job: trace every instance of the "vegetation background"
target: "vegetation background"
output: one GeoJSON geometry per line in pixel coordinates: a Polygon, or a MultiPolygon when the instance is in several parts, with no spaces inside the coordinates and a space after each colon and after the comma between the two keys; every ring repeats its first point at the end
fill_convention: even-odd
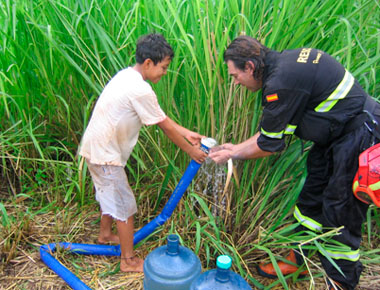
{"type": "MultiPolygon", "coordinates": [[[[135,43],[139,36],[153,31],[163,34],[176,52],[167,76],[154,86],[163,110],[181,125],[216,139],[221,143],[242,141],[255,133],[260,117],[260,94],[253,94],[233,85],[221,56],[229,42],[239,35],[246,34],[257,38],[270,48],[278,50],[306,47],[314,47],[330,53],[350,71],[370,95],[378,99],[380,88],[380,4],[378,0],[308,0],[302,1],[280,0],[247,1],[243,0],[135,0],[33,0],[2,0],[0,4],[0,181],[0,289],[66,289],[66,285],[38,259],[39,245],[60,241],[94,243],[99,223],[98,207],[94,199],[94,193],[84,161],[76,155],[78,146],[96,100],[105,84],[117,71],[134,63],[135,43]]],[[[226,169],[208,163],[204,165],[168,223],[138,245],[137,249],[142,257],[164,243],[168,233],[179,233],[182,242],[199,256],[205,269],[214,268],[217,255],[227,253],[233,257],[235,270],[256,288],[297,289],[324,289],[326,284],[319,261],[312,257],[308,264],[311,275],[303,281],[294,276],[271,281],[257,277],[255,267],[259,261],[283,254],[300,238],[292,232],[293,224],[292,209],[305,178],[305,160],[310,144],[306,143],[302,152],[301,142],[294,138],[286,152],[265,159],[235,164],[237,175],[225,190],[226,169]]],[[[141,227],[157,215],[179,180],[189,161],[188,157],[171,143],[156,126],[143,128],[139,141],[127,166],[129,180],[135,192],[139,210],[136,219],[136,228],[141,227]]],[[[117,258],[69,256],[62,252],[56,257],[93,289],[141,289],[143,275],[126,275],[119,272],[117,258]]],[[[363,232],[361,255],[365,268],[359,289],[375,289],[380,283],[379,229],[380,210],[371,206],[363,232]]],[[[324,239],[306,232],[309,248],[315,251],[324,239]]]]}

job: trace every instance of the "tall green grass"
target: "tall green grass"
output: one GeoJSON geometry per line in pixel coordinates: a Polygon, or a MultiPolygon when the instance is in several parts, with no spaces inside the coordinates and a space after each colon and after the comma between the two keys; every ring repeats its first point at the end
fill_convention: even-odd
{"type": "MultiPolygon", "coordinates": [[[[380,47],[379,2],[372,0],[297,1],[283,0],[249,1],[230,0],[226,1],[202,0],[189,1],[169,0],[108,1],[104,0],[53,0],[17,1],[5,0],[0,3],[0,110],[2,118],[0,126],[2,180],[9,183],[9,195],[14,198],[24,196],[43,209],[50,202],[62,207],[70,203],[81,205],[94,199],[85,165],[75,154],[97,97],[108,80],[121,68],[134,64],[135,43],[139,36],[154,31],[164,35],[175,50],[175,56],[166,77],[154,87],[162,107],[168,115],[182,125],[223,142],[239,142],[253,135],[260,119],[261,106],[259,94],[252,94],[233,85],[222,58],[223,52],[230,41],[243,33],[257,38],[270,48],[280,50],[305,46],[319,48],[331,54],[347,67],[371,95],[378,97],[380,90],[380,47]]],[[[218,253],[228,252],[234,255],[237,269],[257,286],[261,287],[251,274],[254,263],[244,262],[257,250],[277,248],[271,238],[285,235],[281,232],[292,220],[291,211],[304,180],[306,154],[302,154],[300,143],[296,139],[283,154],[261,160],[238,163],[239,185],[235,183],[229,189],[230,207],[224,218],[214,217],[210,210],[211,206],[207,198],[193,189],[184,202],[185,220],[180,212],[174,217],[179,227],[186,225],[196,244],[189,245],[205,258],[208,266],[218,253]],[[193,201],[198,201],[202,218],[198,218],[193,212],[193,201]]],[[[174,187],[190,160],[155,127],[143,128],[139,141],[127,166],[130,180],[136,192],[149,192],[138,197],[139,206],[147,203],[156,212],[174,187]]],[[[368,218],[367,229],[379,223],[379,211],[373,208],[368,218]]],[[[2,206],[3,223],[8,224],[6,209],[2,206]]],[[[371,235],[368,229],[368,239],[379,238],[371,235]]],[[[279,241],[291,242],[286,236],[279,241]]]]}

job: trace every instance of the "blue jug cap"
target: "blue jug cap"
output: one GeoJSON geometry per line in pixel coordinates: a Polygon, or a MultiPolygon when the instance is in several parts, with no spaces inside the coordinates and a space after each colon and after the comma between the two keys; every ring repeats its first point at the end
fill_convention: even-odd
{"type": "Polygon", "coordinates": [[[217,259],[217,267],[221,268],[222,269],[229,269],[231,267],[232,263],[232,259],[227,255],[219,255],[217,259]]]}

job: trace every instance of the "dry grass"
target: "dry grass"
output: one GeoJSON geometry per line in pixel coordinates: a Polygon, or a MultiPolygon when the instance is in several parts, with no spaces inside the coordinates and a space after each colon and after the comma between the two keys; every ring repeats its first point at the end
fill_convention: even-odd
{"type": "MultiPolygon", "coordinates": [[[[98,205],[94,203],[79,208],[75,204],[62,208],[36,214],[41,208],[32,208],[29,201],[22,198],[14,199],[8,195],[10,191],[6,188],[6,182],[2,182],[0,188],[0,197],[12,222],[10,227],[0,226],[0,289],[12,290],[31,289],[71,289],[66,283],[40,260],[39,247],[50,243],[67,242],[90,244],[96,244],[99,224],[99,212],[98,205]]],[[[64,265],[92,289],[143,289],[143,274],[123,273],[119,270],[119,257],[100,256],[92,255],[88,256],[73,254],[59,249],[52,255],[64,265]]],[[[313,276],[318,276],[314,280],[314,288],[312,288],[309,280],[293,282],[289,279],[288,283],[289,289],[299,290],[306,289],[314,289],[318,290],[326,289],[326,283],[322,275],[323,271],[315,258],[309,263],[313,276]]],[[[369,264],[364,270],[358,290],[370,289],[375,290],[380,289],[380,265],[369,264]]],[[[139,256],[145,257],[154,249],[162,245],[169,232],[169,226],[163,228],[155,236],[139,246],[136,250],[139,256]]],[[[264,285],[271,285],[275,280],[260,277],[256,271],[256,265],[267,258],[262,252],[253,252],[245,261],[249,273],[258,281],[264,285]]],[[[149,204],[140,210],[136,217],[136,225],[143,226],[148,217],[152,218],[151,206],[149,204]]],[[[180,220],[175,228],[184,240],[191,240],[193,234],[186,229],[185,222],[180,220]]],[[[206,269],[205,261],[202,260],[206,255],[202,248],[199,254],[204,270],[206,269]]],[[[280,283],[270,289],[283,289],[280,283]]],[[[182,211],[184,207],[181,203],[176,211],[182,211]]],[[[373,244],[372,250],[376,248],[375,244],[380,244],[377,239],[373,244]]],[[[166,225],[170,224],[169,220],[166,225]]]]}
{"type": "MultiPolygon", "coordinates": [[[[13,250],[13,247],[3,255],[11,257],[8,262],[1,265],[0,272],[0,289],[70,289],[65,282],[52,271],[40,260],[39,253],[39,246],[46,244],[69,240],[70,242],[94,244],[97,239],[98,224],[92,224],[98,217],[98,213],[96,208],[93,206],[87,208],[83,211],[91,214],[79,215],[72,219],[71,227],[63,228],[61,234],[57,234],[57,226],[53,224],[55,220],[59,222],[65,214],[63,210],[55,213],[50,212],[44,214],[36,215],[34,219],[29,222],[29,231],[22,233],[23,241],[18,241],[18,245],[13,250]]],[[[67,252],[58,251],[54,254],[57,259],[79,277],[88,285],[93,289],[142,289],[143,274],[126,274],[119,271],[119,262],[118,257],[92,256],[86,256],[71,254],[67,252]]],[[[144,256],[143,249],[138,249],[138,254],[144,256]]],[[[7,207],[7,211],[12,216],[12,208],[7,207]]],[[[20,212],[22,206],[13,209],[20,212]]],[[[71,210],[75,213],[75,208],[71,210]]],[[[2,235],[7,233],[3,231],[2,235]]]]}
{"type": "MultiPolygon", "coordinates": [[[[50,243],[63,241],[94,244],[97,239],[98,223],[94,223],[98,218],[99,214],[96,205],[89,205],[84,208],[81,213],[70,218],[70,225],[64,222],[67,212],[76,213],[75,208],[57,211],[56,213],[50,212],[36,215],[33,219],[27,221],[23,219],[16,223],[13,229],[6,230],[2,227],[0,247],[2,251],[2,257],[9,260],[0,266],[0,289],[14,290],[19,289],[70,289],[70,287],[41,261],[39,255],[39,246],[50,243]],[[16,231],[20,237],[12,236],[16,231]],[[4,241],[11,241],[6,245],[4,241]]],[[[56,258],[80,278],[85,283],[93,289],[143,289],[143,274],[127,274],[119,271],[119,261],[117,257],[75,255],[67,252],[57,251],[55,254],[56,258]]],[[[372,265],[366,267],[362,276],[360,285],[357,289],[369,289],[373,290],[380,289],[380,265],[372,265]]],[[[163,239],[151,241],[141,245],[137,250],[138,255],[144,257],[153,249],[161,245],[163,239]]],[[[256,279],[265,285],[271,284],[274,280],[264,279],[257,275],[254,267],[261,258],[254,257],[247,262],[251,271],[256,279]]],[[[6,205],[9,216],[17,216],[17,211],[27,211],[27,204],[20,204],[6,205]]],[[[310,281],[300,281],[296,283],[289,281],[289,289],[310,289],[310,281]]],[[[323,277],[315,278],[315,289],[326,289],[326,284],[323,277]]],[[[311,268],[313,274],[322,273],[317,261],[311,268]]],[[[168,234],[164,230],[158,234],[162,239],[168,234]]],[[[280,284],[271,289],[284,289],[280,284]]]]}

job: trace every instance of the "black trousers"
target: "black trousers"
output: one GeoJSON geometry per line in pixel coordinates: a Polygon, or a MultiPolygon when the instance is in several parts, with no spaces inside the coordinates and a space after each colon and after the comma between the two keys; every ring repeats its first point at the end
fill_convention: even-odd
{"type": "MultiPolygon", "coordinates": [[[[345,226],[339,235],[334,236],[335,240],[351,248],[351,250],[357,253],[362,239],[361,232],[361,226],[366,217],[368,205],[358,200],[353,194],[352,187],[353,179],[356,173],[358,166],[358,158],[361,152],[370,147],[373,140],[373,136],[364,125],[341,137],[327,146],[319,146],[315,144],[309,153],[307,163],[308,175],[303,188],[301,192],[297,203],[298,213],[303,218],[306,223],[315,221],[315,224],[320,224],[323,230],[345,226]]],[[[362,269],[362,263],[358,260],[337,256],[333,259],[344,274],[344,276],[329,262],[325,255],[319,253],[320,260],[328,276],[334,280],[340,283],[349,289],[354,289],[358,283],[362,269]]],[[[306,230],[301,225],[298,230],[306,230]]],[[[310,230],[310,226],[306,227],[310,230]]]]}

